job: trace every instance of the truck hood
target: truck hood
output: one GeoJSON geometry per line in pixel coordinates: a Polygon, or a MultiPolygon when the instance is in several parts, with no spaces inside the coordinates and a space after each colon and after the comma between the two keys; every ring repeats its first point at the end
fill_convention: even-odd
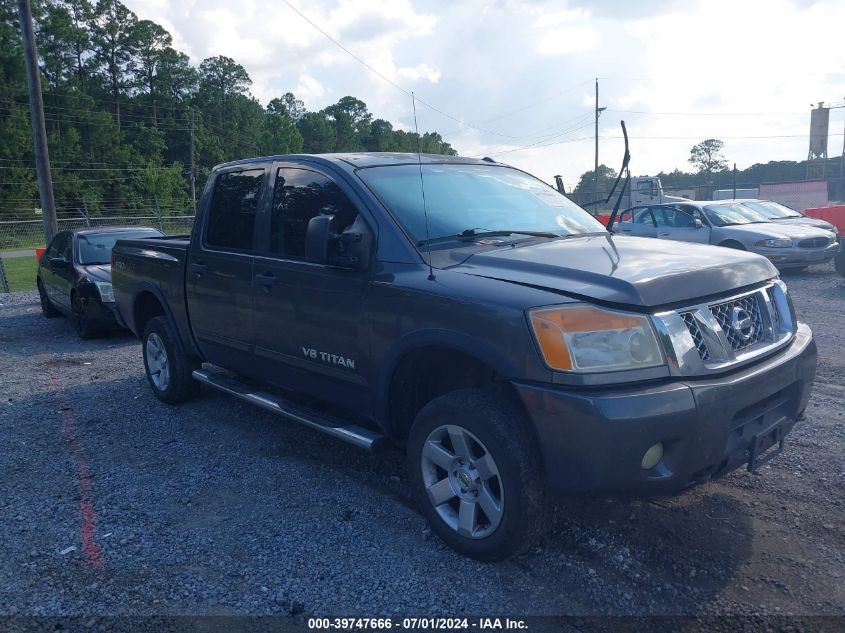
{"type": "Polygon", "coordinates": [[[543,288],[580,298],[615,304],[649,307],[689,302],[705,296],[723,294],[776,277],[777,269],[765,258],[750,253],[726,248],[627,236],[595,235],[535,243],[474,254],[450,269],[458,272],[543,288]]]}

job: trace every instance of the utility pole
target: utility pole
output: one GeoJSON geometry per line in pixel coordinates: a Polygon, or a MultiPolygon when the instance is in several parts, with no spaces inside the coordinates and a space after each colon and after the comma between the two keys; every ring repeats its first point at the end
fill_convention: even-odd
{"type": "Polygon", "coordinates": [[[191,195],[193,211],[194,216],[196,216],[196,189],[195,185],[196,179],[195,180],[194,139],[194,130],[195,124],[194,111],[192,107],[191,111],[190,128],[190,173],[191,195]]]}
{"type": "Polygon", "coordinates": [[[595,150],[594,173],[594,183],[595,197],[598,198],[598,177],[599,155],[598,123],[599,117],[599,89],[598,78],[596,78],[595,83],[595,150]]]}
{"type": "Polygon", "coordinates": [[[51,176],[42,98],[38,60],[29,0],[18,0],[18,10],[28,83],[32,130],[36,168],[42,212],[45,245],[49,244],[57,231],[56,211],[51,176]]]}
{"type": "Polygon", "coordinates": [[[737,183],[737,172],[736,163],[734,163],[733,166],[733,197],[734,201],[736,199],[737,183]]]}

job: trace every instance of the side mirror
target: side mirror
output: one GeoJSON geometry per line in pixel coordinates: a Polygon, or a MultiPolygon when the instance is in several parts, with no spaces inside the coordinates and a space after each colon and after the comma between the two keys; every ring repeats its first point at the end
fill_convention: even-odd
{"type": "Polygon", "coordinates": [[[371,231],[364,221],[359,217],[339,235],[332,230],[331,224],[335,216],[331,215],[318,215],[310,220],[307,229],[305,247],[305,255],[306,259],[313,262],[354,269],[364,269],[368,267],[372,250],[373,239],[371,231]]]}
{"type": "Polygon", "coordinates": [[[694,225],[696,229],[700,229],[704,227],[703,223],[702,223],[701,219],[697,218],[694,218],[694,225]]]}
{"type": "Polygon", "coordinates": [[[62,256],[54,256],[47,259],[51,266],[53,266],[57,268],[61,268],[69,266],[70,262],[66,258],[62,256]]]}
{"type": "Polygon", "coordinates": [[[373,245],[373,235],[369,228],[359,214],[353,223],[346,228],[337,238],[335,244],[331,247],[329,255],[329,263],[354,269],[365,269],[369,266],[373,245]]]}
{"type": "Polygon", "coordinates": [[[310,219],[307,228],[305,244],[305,256],[307,260],[317,263],[327,263],[328,255],[328,245],[330,233],[330,226],[333,216],[329,215],[318,215],[310,219]]]}

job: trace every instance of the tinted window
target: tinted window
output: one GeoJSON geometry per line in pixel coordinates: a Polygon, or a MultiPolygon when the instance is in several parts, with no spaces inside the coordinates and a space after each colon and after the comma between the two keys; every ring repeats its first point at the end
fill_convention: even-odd
{"type": "Polygon", "coordinates": [[[674,210],[670,207],[652,207],[651,210],[655,221],[658,226],[673,226],[674,210]]]}
{"type": "Polygon", "coordinates": [[[69,260],[71,259],[71,247],[72,241],[71,234],[67,232],[64,232],[57,234],[47,251],[47,255],[51,257],[62,256],[69,260]]]}
{"type": "Polygon", "coordinates": [[[209,246],[245,250],[252,250],[255,220],[264,172],[262,169],[251,170],[221,174],[216,179],[208,218],[206,242],[209,246]]]}
{"type": "Polygon", "coordinates": [[[304,257],[306,236],[309,221],[314,217],[321,214],[333,216],[332,231],[339,233],[355,221],[357,210],[349,199],[333,180],[319,173],[304,169],[290,168],[280,168],[277,173],[274,195],[271,224],[271,251],[291,257],[304,257]]]}
{"type": "Polygon", "coordinates": [[[117,240],[121,239],[142,238],[161,236],[160,232],[154,229],[146,229],[134,231],[100,233],[102,234],[82,234],[77,237],[77,255],[78,263],[83,265],[102,264],[109,264],[111,260],[111,252],[117,240]]]}

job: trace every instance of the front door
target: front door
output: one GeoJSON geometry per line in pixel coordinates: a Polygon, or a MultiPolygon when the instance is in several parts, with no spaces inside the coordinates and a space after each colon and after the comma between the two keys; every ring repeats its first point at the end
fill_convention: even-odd
{"type": "Polygon", "coordinates": [[[51,242],[42,259],[41,274],[42,283],[46,293],[53,305],[66,312],[70,310],[70,290],[73,284],[73,278],[74,272],[73,263],[72,234],[68,231],[64,231],[57,234],[51,242]],[[66,264],[51,264],[49,258],[61,257],[66,260],[66,264]]]}
{"type": "Polygon", "coordinates": [[[212,363],[240,372],[248,371],[251,366],[251,349],[253,329],[253,296],[252,283],[256,222],[265,179],[265,167],[248,169],[243,168],[221,173],[216,176],[204,217],[204,223],[192,241],[190,256],[187,265],[187,295],[190,320],[197,343],[204,357],[212,363]]]}
{"type": "Polygon", "coordinates": [[[658,226],[658,238],[706,244],[710,243],[710,228],[705,224],[700,210],[690,205],[674,205],[660,208],[663,212],[655,215],[658,226]]]}
{"type": "Polygon", "coordinates": [[[321,214],[333,215],[332,230],[338,234],[358,218],[360,206],[353,201],[354,193],[329,175],[312,168],[276,165],[274,175],[273,198],[268,220],[269,233],[264,244],[264,252],[256,256],[254,270],[255,311],[254,315],[256,365],[266,379],[279,385],[365,414],[368,404],[367,387],[371,379],[369,356],[370,323],[365,304],[369,270],[354,270],[307,261],[305,257],[305,242],[309,219],[321,214]]]}

